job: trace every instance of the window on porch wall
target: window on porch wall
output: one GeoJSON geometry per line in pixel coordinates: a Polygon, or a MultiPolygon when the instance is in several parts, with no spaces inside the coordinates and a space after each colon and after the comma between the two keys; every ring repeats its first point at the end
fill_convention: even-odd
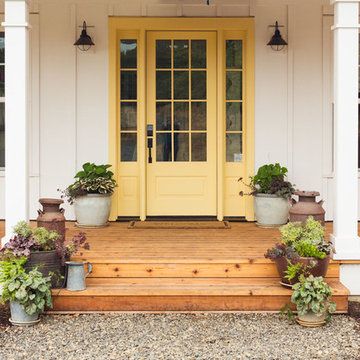
{"type": "Polygon", "coordinates": [[[5,167],[5,33],[0,31],[0,169],[5,167]]]}

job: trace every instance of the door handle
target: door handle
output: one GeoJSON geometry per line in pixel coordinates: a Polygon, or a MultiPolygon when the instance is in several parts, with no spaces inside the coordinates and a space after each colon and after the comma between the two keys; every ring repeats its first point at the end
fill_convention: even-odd
{"type": "Polygon", "coordinates": [[[147,138],[148,142],[147,146],[148,144],[149,153],[148,162],[151,163],[152,163],[152,159],[151,150],[153,146],[153,138],[148,138],[148,140],[147,138]]]}

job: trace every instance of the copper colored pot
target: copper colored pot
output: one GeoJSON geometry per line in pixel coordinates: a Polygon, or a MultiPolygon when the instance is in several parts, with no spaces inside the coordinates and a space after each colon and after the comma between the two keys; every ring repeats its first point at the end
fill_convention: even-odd
{"type": "MultiPolygon", "coordinates": [[[[313,267],[308,271],[315,277],[320,276],[325,277],[327,273],[330,260],[330,255],[325,255],[324,259],[320,259],[313,257],[300,257],[299,261],[294,264],[300,262],[304,264],[312,266],[313,267]]],[[[288,263],[285,256],[275,259],[275,263],[278,271],[281,278],[281,284],[286,287],[290,287],[294,284],[298,282],[298,276],[290,280],[285,277],[286,273],[285,272],[287,269],[288,263]]]]}
{"type": "Polygon", "coordinates": [[[40,204],[43,206],[43,210],[38,210],[37,227],[43,227],[49,231],[55,230],[61,237],[62,241],[66,240],[65,239],[65,224],[66,218],[65,220],[64,213],[65,211],[62,207],[60,210],[60,206],[64,201],[60,199],[52,199],[48,198],[47,199],[43,199],[39,199],[40,204]]]}
{"type": "Polygon", "coordinates": [[[305,224],[308,217],[311,216],[317,221],[321,221],[322,225],[324,225],[325,215],[325,211],[322,206],[323,200],[316,202],[316,196],[319,196],[321,194],[319,192],[311,191],[298,191],[294,194],[299,196],[299,201],[297,202],[293,199],[293,204],[289,212],[290,216],[290,221],[293,222],[299,221],[305,224]]]}

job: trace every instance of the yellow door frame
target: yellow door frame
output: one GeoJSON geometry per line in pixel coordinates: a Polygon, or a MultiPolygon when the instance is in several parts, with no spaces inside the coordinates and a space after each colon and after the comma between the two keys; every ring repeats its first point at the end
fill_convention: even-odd
{"type": "MultiPolygon", "coordinates": [[[[146,102],[145,98],[146,88],[146,31],[216,31],[218,39],[218,49],[224,48],[225,39],[235,33],[243,34],[243,40],[245,52],[244,85],[244,99],[246,119],[245,128],[246,139],[244,144],[245,160],[245,179],[254,174],[255,150],[254,126],[255,112],[255,78],[254,65],[255,61],[254,42],[254,18],[184,18],[124,17],[109,17],[109,160],[117,181],[119,177],[119,120],[119,104],[118,100],[119,72],[119,63],[118,44],[120,38],[124,38],[131,32],[131,39],[137,39],[139,44],[138,53],[138,170],[137,175],[138,215],[142,221],[146,219],[146,137],[145,126],[146,102]]],[[[218,192],[217,207],[219,221],[223,218],[224,189],[224,151],[225,147],[224,134],[224,121],[218,121],[218,192]]],[[[225,84],[224,59],[224,51],[218,51],[218,67],[217,76],[218,84],[225,84]]],[[[225,111],[224,106],[224,86],[218,86],[217,106],[218,112],[218,119],[224,118],[225,111]]],[[[250,221],[254,221],[253,200],[250,196],[245,201],[245,218],[250,221]]],[[[118,213],[118,197],[116,193],[113,198],[110,220],[116,220],[118,213]]]]}

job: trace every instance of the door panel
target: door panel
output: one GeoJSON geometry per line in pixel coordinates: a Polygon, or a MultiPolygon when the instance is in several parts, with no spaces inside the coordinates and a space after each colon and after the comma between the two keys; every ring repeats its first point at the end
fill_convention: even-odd
{"type": "Polygon", "coordinates": [[[147,125],[153,125],[154,132],[153,137],[152,162],[147,164],[147,212],[148,216],[167,215],[216,215],[216,34],[212,32],[148,32],[147,40],[147,125]]]}

